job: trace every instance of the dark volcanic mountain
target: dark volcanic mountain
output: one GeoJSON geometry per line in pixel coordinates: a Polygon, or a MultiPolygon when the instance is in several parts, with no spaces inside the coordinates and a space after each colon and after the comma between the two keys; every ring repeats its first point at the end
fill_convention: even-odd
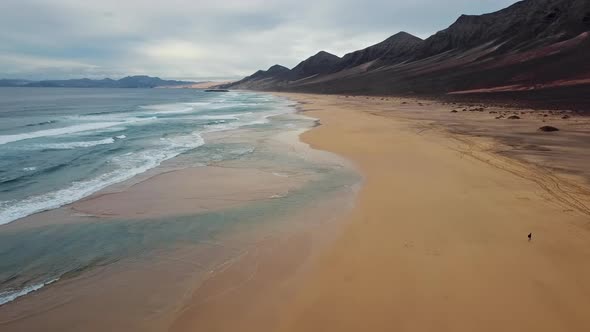
{"type": "Polygon", "coordinates": [[[419,52],[419,57],[427,57],[451,50],[464,50],[490,43],[489,47],[498,47],[499,51],[524,50],[571,39],[584,32],[590,30],[590,3],[586,0],[528,0],[519,2],[507,8],[493,13],[481,15],[462,15],[448,28],[437,33],[426,40],[423,47],[419,52]]]}
{"type": "Polygon", "coordinates": [[[341,59],[337,56],[324,51],[321,51],[316,54],[303,61],[291,70],[289,77],[290,80],[294,81],[316,75],[326,73],[332,72],[341,59]]]}
{"type": "Polygon", "coordinates": [[[218,87],[223,88],[234,86],[241,86],[242,88],[253,89],[270,89],[275,86],[281,81],[287,79],[290,72],[289,68],[279,65],[273,65],[267,70],[260,70],[249,76],[241,80],[231,84],[225,84],[218,87]]]}
{"type": "Polygon", "coordinates": [[[86,78],[81,79],[59,80],[30,81],[20,80],[0,80],[0,86],[23,87],[57,87],[80,88],[150,88],[168,86],[177,86],[182,85],[193,84],[196,82],[168,80],[163,80],[157,77],[153,77],[141,75],[139,76],[129,76],[118,80],[114,80],[109,78],[98,80],[94,80],[86,78]]]}
{"type": "Polygon", "coordinates": [[[267,77],[278,76],[288,73],[290,70],[287,68],[283,66],[279,65],[273,65],[266,71],[261,72],[261,75],[263,75],[263,77],[267,77]]]}
{"type": "MultiPolygon", "coordinates": [[[[346,55],[341,59],[330,55],[324,63],[314,62],[312,71],[300,71],[295,80],[280,76],[266,79],[275,83],[263,86],[262,90],[273,90],[330,93],[396,95],[418,94],[423,95],[481,98],[498,98],[512,101],[522,99],[546,102],[549,97],[557,104],[564,107],[571,105],[590,107],[590,13],[590,0],[524,0],[497,12],[481,15],[462,15],[450,26],[423,41],[406,33],[399,33],[378,44],[346,55]]],[[[233,88],[252,88],[238,83],[233,88]]]]}
{"type": "Polygon", "coordinates": [[[341,59],[334,55],[324,51],[321,51],[314,55],[303,61],[291,70],[281,65],[275,65],[266,70],[260,70],[249,76],[239,81],[228,84],[220,85],[219,88],[234,88],[260,90],[272,90],[280,88],[282,86],[286,86],[296,81],[314,77],[321,74],[325,74],[335,70],[337,65],[341,59]]]}
{"type": "Polygon", "coordinates": [[[340,70],[351,68],[361,65],[370,63],[375,60],[379,60],[386,63],[391,64],[402,62],[407,60],[414,56],[414,53],[418,47],[422,44],[423,40],[406,32],[400,32],[381,42],[361,50],[346,54],[338,64],[337,67],[340,70]]]}

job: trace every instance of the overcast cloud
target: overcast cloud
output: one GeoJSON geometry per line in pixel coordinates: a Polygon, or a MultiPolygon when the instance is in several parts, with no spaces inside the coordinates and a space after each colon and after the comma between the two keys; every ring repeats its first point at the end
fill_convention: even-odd
{"type": "Polygon", "coordinates": [[[237,78],[277,63],[291,67],[322,49],[340,56],[378,42],[399,31],[405,31],[424,38],[448,26],[461,14],[478,14],[499,10],[517,1],[511,0],[418,0],[410,1],[394,0],[277,0],[273,1],[251,0],[204,1],[200,0],[168,0],[162,1],[138,0],[0,0],[0,78],[48,79],[89,77],[94,78],[112,77],[117,78],[127,75],[144,74],[177,79],[212,79],[237,78]]]}

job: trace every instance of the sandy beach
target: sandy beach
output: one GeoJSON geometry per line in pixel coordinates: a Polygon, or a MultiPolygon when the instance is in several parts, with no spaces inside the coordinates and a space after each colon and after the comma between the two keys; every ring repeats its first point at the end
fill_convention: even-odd
{"type": "Polygon", "coordinates": [[[0,154],[0,332],[590,332],[590,49],[590,0],[370,1],[175,1],[139,1],[6,0],[0,3],[0,154]]]}
{"type": "MultiPolygon", "coordinates": [[[[464,105],[412,99],[292,94],[279,94],[298,103],[301,114],[317,119],[319,126],[307,131],[290,131],[270,138],[254,131],[217,139],[230,142],[252,135],[263,144],[257,153],[275,151],[329,165],[345,165],[362,175],[360,189],[332,189],[304,204],[310,191],[285,206],[306,206],[277,214],[270,223],[238,225],[211,240],[175,241],[175,245],[105,266],[99,266],[20,299],[0,310],[0,326],[10,331],[79,330],[84,324],[87,331],[192,331],[196,330],[221,331],[584,331],[590,328],[587,309],[590,304],[590,246],[590,171],[589,120],[573,113],[495,108],[483,105],[464,105]],[[542,125],[554,125],[561,130],[550,134],[537,130],[542,125]],[[323,149],[347,159],[337,162],[323,149]],[[99,307],[113,319],[100,320],[99,307]],[[505,119],[517,113],[520,119],[505,119]]],[[[10,224],[4,230],[34,229],[46,219],[67,225],[80,223],[80,219],[99,224],[124,219],[133,225],[153,222],[146,218],[177,218],[204,213],[251,214],[253,219],[268,219],[254,210],[239,210],[248,204],[268,204],[319,179],[318,174],[294,165],[288,157],[284,163],[255,158],[249,161],[229,161],[204,167],[176,169],[174,159],[157,172],[108,189],[66,207],[29,217],[27,222],[10,224]]],[[[137,225],[128,232],[142,231],[137,225]]]]}
{"type": "Polygon", "coordinates": [[[590,290],[587,281],[590,276],[590,229],[587,145],[588,119],[582,118],[564,120],[561,114],[533,113],[522,115],[520,120],[495,120],[496,112],[512,114],[516,110],[452,111],[460,106],[404,99],[305,95],[287,95],[301,103],[304,113],[320,119],[322,126],[305,133],[301,138],[316,148],[335,152],[355,162],[366,179],[343,233],[318,261],[292,304],[286,306],[282,314],[280,331],[584,331],[590,329],[590,290]],[[564,130],[552,136],[535,131],[546,121],[564,130]]]}
{"type": "MultiPolygon", "coordinates": [[[[199,165],[199,155],[183,154],[129,180],[108,187],[88,197],[62,207],[32,215],[2,227],[0,239],[7,239],[7,248],[15,248],[5,257],[15,260],[15,267],[23,261],[34,262],[22,267],[22,276],[45,270],[45,260],[57,260],[52,269],[62,268],[67,271],[45,286],[0,306],[0,330],[5,331],[156,331],[192,329],[194,325],[216,329],[234,329],[245,322],[270,330],[281,304],[294,293],[299,276],[313,256],[341,228],[334,222],[350,210],[359,178],[347,161],[337,155],[313,149],[299,140],[299,134],[314,125],[314,120],[290,113],[272,118],[276,125],[269,127],[251,127],[211,133],[204,137],[212,147],[233,146],[238,157],[215,160],[199,165]],[[46,242],[55,243],[55,249],[46,255],[46,242]],[[226,314],[231,306],[236,320],[226,320],[226,314]]],[[[18,277],[12,277],[8,282],[19,283],[18,277]]]]}
{"type": "Polygon", "coordinates": [[[281,94],[300,103],[300,110],[306,115],[319,119],[320,125],[300,137],[314,148],[335,152],[353,162],[365,178],[353,209],[338,222],[342,229],[322,247],[305,245],[301,242],[285,242],[279,251],[260,258],[257,271],[245,280],[229,270],[222,280],[231,280],[240,285],[205,304],[207,288],[195,291],[189,304],[172,326],[172,331],[191,331],[204,328],[211,331],[360,331],[583,331],[590,327],[586,308],[590,303],[590,290],[585,282],[590,275],[588,242],[590,238],[588,177],[584,166],[588,160],[585,139],[589,128],[587,119],[573,116],[566,120],[561,113],[489,108],[479,112],[480,106],[456,105],[409,99],[281,94]],[[561,134],[550,136],[536,130],[546,122],[562,128],[561,134]],[[523,121],[499,123],[498,114],[512,115],[517,112],[523,121]],[[466,111],[450,112],[459,106],[465,107],[466,111]],[[308,252],[303,262],[301,251],[308,252]]]}

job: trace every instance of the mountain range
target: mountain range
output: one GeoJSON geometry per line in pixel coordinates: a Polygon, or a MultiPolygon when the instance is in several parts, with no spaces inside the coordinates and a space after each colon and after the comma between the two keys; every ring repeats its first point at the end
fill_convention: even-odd
{"type": "Polygon", "coordinates": [[[303,61],[291,69],[276,64],[265,71],[260,71],[239,81],[222,86],[226,88],[258,90],[345,94],[388,95],[426,95],[479,100],[488,98],[518,102],[523,100],[530,104],[584,108],[590,107],[590,0],[523,0],[497,12],[481,15],[462,15],[450,26],[424,40],[405,32],[400,32],[379,43],[341,57],[322,51],[303,61]]]}
{"type": "Polygon", "coordinates": [[[14,79],[0,79],[0,87],[55,87],[78,88],[150,88],[170,86],[177,86],[194,84],[197,82],[169,80],[164,80],[157,77],[153,77],[142,75],[136,76],[128,76],[118,80],[107,78],[99,80],[95,80],[86,78],[80,79],[58,80],[50,80],[34,81],[14,79]]]}

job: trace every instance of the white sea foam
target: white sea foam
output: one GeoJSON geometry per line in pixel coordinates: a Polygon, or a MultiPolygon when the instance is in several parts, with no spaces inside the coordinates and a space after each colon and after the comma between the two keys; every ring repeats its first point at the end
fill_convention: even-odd
{"type": "Polygon", "coordinates": [[[40,289],[59,280],[59,278],[55,278],[46,282],[38,284],[28,286],[18,290],[11,290],[3,292],[0,292],[0,306],[7,303],[13,301],[19,297],[23,296],[40,289]]]}
{"type": "Polygon", "coordinates": [[[182,148],[191,149],[195,148],[204,144],[204,141],[201,135],[197,133],[194,133],[190,135],[172,137],[160,138],[160,141],[167,143],[170,146],[176,148],[182,148]]]}
{"type": "Polygon", "coordinates": [[[255,125],[265,124],[269,122],[269,117],[279,114],[277,113],[273,113],[271,114],[267,114],[241,119],[239,119],[243,121],[227,123],[219,124],[213,124],[205,126],[208,129],[204,132],[214,132],[232,130],[237,129],[243,127],[255,125]]]}
{"type": "MultiPolygon", "coordinates": [[[[244,113],[228,114],[238,119],[229,123],[221,123],[205,126],[204,130],[188,135],[165,137],[159,140],[160,146],[140,151],[114,157],[109,161],[115,169],[91,179],[75,182],[64,188],[52,192],[31,196],[23,200],[0,201],[0,224],[5,224],[32,214],[56,208],[71,203],[88,196],[110,185],[127,180],[136,175],[158,166],[164,161],[204,144],[201,133],[224,131],[236,129],[247,126],[269,123],[269,117],[277,115],[288,113],[289,109],[281,107],[277,110],[262,112],[242,112],[244,113]]],[[[146,118],[114,117],[119,122],[113,122],[113,117],[108,116],[96,116],[95,122],[91,123],[18,135],[0,136],[0,144],[31,138],[79,133],[98,130],[104,131],[136,122],[157,119],[156,117],[146,118]],[[109,122],[101,122],[108,119],[112,120],[109,122]]],[[[88,144],[88,142],[76,142],[77,146],[81,146],[80,143],[88,144]]],[[[123,139],[125,135],[119,135],[116,139],[123,139]]],[[[113,140],[113,138],[108,138],[108,145],[113,140]]],[[[219,116],[227,117],[227,115],[219,114],[219,116]]],[[[106,140],[101,142],[107,144],[106,140]]]]}
{"type": "Polygon", "coordinates": [[[59,128],[50,129],[25,133],[10,135],[4,135],[0,136],[0,145],[23,140],[43,137],[64,135],[99,129],[106,128],[122,124],[119,122],[99,122],[97,123],[88,123],[82,124],[59,128]]]}
{"type": "Polygon", "coordinates": [[[251,112],[245,112],[243,113],[228,114],[210,115],[206,115],[198,116],[197,119],[208,120],[238,120],[242,117],[254,114],[251,112]]]}
{"type": "Polygon", "coordinates": [[[154,114],[176,114],[189,113],[194,111],[195,109],[192,107],[187,107],[179,109],[162,110],[151,112],[154,114]]]}
{"type": "MultiPolygon", "coordinates": [[[[108,129],[112,127],[128,125],[141,122],[145,122],[157,119],[157,117],[151,117],[147,118],[123,118],[116,122],[93,122],[80,124],[64,127],[31,132],[11,135],[0,135],[0,145],[23,140],[45,137],[56,136],[60,136],[99,130],[108,129]]],[[[103,120],[109,118],[100,116],[99,119],[103,120]]],[[[86,120],[90,120],[90,118],[86,118],[86,120]]]]}
{"type": "Polygon", "coordinates": [[[109,161],[118,168],[110,172],[101,175],[89,180],[74,182],[68,187],[56,191],[34,196],[18,201],[0,201],[0,225],[5,224],[32,214],[56,208],[77,201],[111,185],[127,180],[136,175],[158,166],[163,162],[191,149],[204,145],[204,140],[197,132],[190,135],[162,139],[164,146],[158,149],[150,149],[139,152],[126,154],[114,157],[109,161]]]}
{"type": "Polygon", "coordinates": [[[146,112],[150,114],[176,114],[189,113],[194,112],[210,104],[209,102],[195,102],[193,103],[179,103],[169,104],[151,105],[141,106],[140,108],[146,112]]]}
{"type": "Polygon", "coordinates": [[[26,167],[21,170],[24,170],[22,171],[29,172],[37,170],[37,167],[26,167]]]}
{"type": "Polygon", "coordinates": [[[185,104],[183,105],[196,106],[204,106],[212,104],[209,102],[187,102],[182,104],[185,104]]]}
{"type": "Polygon", "coordinates": [[[273,172],[272,174],[279,177],[289,177],[289,174],[282,173],[278,172],[273,172]]]}
{"type": "Polygon", "coordinates": [[[38,148],[47,149],[64,150],[68,149],[87,148],[96,146],[101,145],[113,144],[116,140],[113,138],[108,138],[100,140],[92,141],[71,142],[63,143],[41,144],[37,145],[38,148]]]}

